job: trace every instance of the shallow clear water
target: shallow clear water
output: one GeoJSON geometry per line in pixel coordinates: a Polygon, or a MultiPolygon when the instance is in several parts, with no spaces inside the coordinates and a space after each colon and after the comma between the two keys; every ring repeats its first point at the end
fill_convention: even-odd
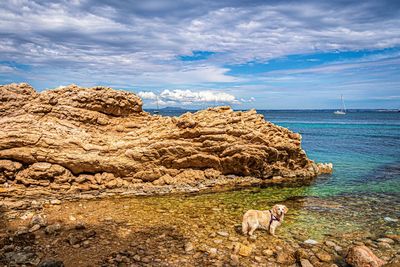
{"type": "MultiPolygon", "coordinates": [[[[237,191],[186,197],[164,197],[165,203],[174,202],[184,210],[187,205],[188,210],[195,208],[199,210],[219,207],[226,211],[225,216],[237,221],[246,209],[266,209],[276,203],[283,203],[290,208],[286,224],[291,231],[287,232],[288,237],[300,239],[305,238],[323,239],[323,236],[332,235],[339,237],[351,232],[351,238],[360,239],[368,237],[377,237],[386,234],[400,234],[399,222],[391,222],[383,218],[400,219],[400,113],[394,112],[362,111],[351,111],[344,116],[334,115],[332,111],[259,111],[267,120],[301,134],[303,148],[310,158],[318,162],[332,162],[334,166],[334,174],[320,177],[311,185],[299,187],[282,187],[254,188],[237,191]]],[[[178,111],[159,112],[164,115],[177,116],[183,113],[178,111]]],[[[158,197],[153,200],[162,205],[158,197]]]]}

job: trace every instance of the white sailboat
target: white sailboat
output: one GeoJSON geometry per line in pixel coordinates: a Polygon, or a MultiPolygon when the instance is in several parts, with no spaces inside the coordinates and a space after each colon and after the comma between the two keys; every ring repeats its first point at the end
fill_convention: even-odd
{"type": "Polygon", "coordinates": [[[336,115],[345,115],[346,113],[346,109],[343,98],[343,95],[341,95],[341,98],[342,106],[341,110],[338,110],[333,113],[336,115]]]}
{"type": "Polygon", "coordinates": [[[159,107],[158,94],[156,97],[157,110],[153,112],[155,113],[153,114],[159,114],[159,107]]]}

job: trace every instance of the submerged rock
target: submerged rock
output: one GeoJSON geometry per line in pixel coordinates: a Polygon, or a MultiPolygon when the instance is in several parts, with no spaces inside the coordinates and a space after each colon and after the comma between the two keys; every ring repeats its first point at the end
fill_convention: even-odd
{"type": "Polygon", "coordinates": [[[95,190],[116,190],[120,188],[130,188],[134,190],[148,184],[147,193],[152,193],[150,187],[188,185],[195,187],[205,181],[211,186],[219,186],[218,181],[235,185],[238,178],[252,177],[252,182],[306,180],[322,173],[331,173],[332,164],[316,164],[307,157],[301,146],[301,135],[266,121],[263,116],[252,110],[244,112],[235,112],[229,107],[211,108],[194,113],[186,113],[177,118],[150,115],[142,110],[142,100],[135,94],[105,87],[83,88],[73,85],[39,93],[27,84],[8,84],[0,87],[0,184],[11,184],[11,187],[22,186],[28,189],[42,188],[66,193],[95,190]],[[275,181],[272,177],[283,177],[275,181]]]}

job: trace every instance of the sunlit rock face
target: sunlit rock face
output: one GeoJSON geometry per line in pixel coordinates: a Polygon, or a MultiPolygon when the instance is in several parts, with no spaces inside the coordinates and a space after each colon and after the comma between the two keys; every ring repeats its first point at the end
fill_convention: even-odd
{"type": "Polygon", "coordinates": [[[0,183],[9,186],[38,187],[64,191],[76,190],[80,191],[125,188],[140,184],[150,184],[158,186],[182,184],[195,185],[208,180],[216,180],[234,176],[243,177],[248,176],[262,180],[286,178],[291,179],[304,179],[332,171],[332,165],[318,165],[308,159],[301,147],[301,136],[264,120],[263,116],[252,110],[244,112],[234,111],[228,107],[211,108],[193,113],[186,113],[179,117],[167,117],[148,114],[142,110],[142,100],[135,94],[105,87],[83,88],[74,85],[38,93],[29,84],[8,84],[0,87],[0,183]]]}

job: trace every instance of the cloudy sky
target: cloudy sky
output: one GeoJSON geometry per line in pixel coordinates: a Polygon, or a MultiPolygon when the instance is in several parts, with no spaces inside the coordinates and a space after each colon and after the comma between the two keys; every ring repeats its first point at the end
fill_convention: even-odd
{"type": "Polygon", "coordinates": [[[139,93],[145,100],[145,108],[154,107],[157,97],[161,105],[195,108],[213,105],[230,104],[237,108],[282,109],[309,108],[337,108],[340,104],[340,94],[344,95],[348,108],[400,108],[400,1],[277,1],[250,1],[148,0],[144,1],[82,0],[61,1],[5,0],[0,2],[0,84],[15,82],[28,82],[39,90],[75,83],[82,86],[106,85],[139,93]]]}

